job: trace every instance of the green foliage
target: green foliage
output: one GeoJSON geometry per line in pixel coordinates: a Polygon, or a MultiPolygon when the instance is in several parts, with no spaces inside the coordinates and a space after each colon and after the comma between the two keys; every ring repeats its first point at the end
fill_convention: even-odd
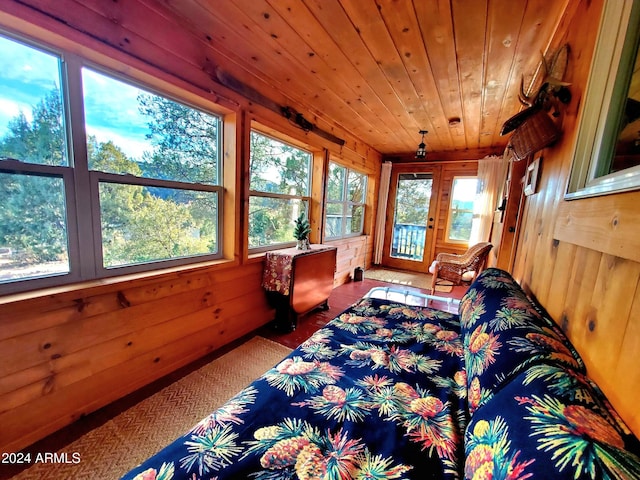
{"type": "MultiPolygon", "coordinates": [[[[64,192],[61,180],[55,178],[33,175],[0,174],[0,196],[4,205],[0,212],[0,246],[10,246],[17,251],[20,263],[27,263],[62,260],[67,259],[66,226],[64,192]]],[[[32,109],[33,122],[29,122],[22,111],[8,123],[9,132],[0,140],[0,157],[14,158],[25,162],[52,165],[66,165],[64,134],[61,104],[58,91],[54,89],[32,109]]]]}
{"type": "MultiPolygon", "coordinates": [[[[197,191],[103,183],[100,189],[104,263],[109,266],[131,264],[217,252],[217,202],[215,194],[197,191]]],[[[127,158],[121,150],[110,142],[104,143],[92,149],[91,164],[98,170],[179,181],[217,184],[217,167],[216,163],[218,118],[161,97],[152,95],[139,95],[139,110],[149,118],[148,128],[155,150],[144,153],[142,162],[136,162],[127,158]]]]}
{"type": "Polygon", "coordinates": [[[53,89],[36,105],[32,109],[33,122],[29,122],[22,111],[8,123],[9,132],[0,141],[0,157],[14,158],[25,162],[48,165],[67,165],[64,128],[60,94],[57,89],[53,89]]]}
{"type": "Polygon", "coordinates": [[[306,203],[299,201],[291,201],[286,199],[265,197],[251,196],[249,206],[249,247],[257,247],[282,243],[291,242],[294,237],[293,232],[295,224],[295,212],[303,208],[306,212],[306,203]]]}
{"type": "Polygon", "coordinates": [[[432,184],[432,180],[423,180],[401,179],[398,183],[396,194],[396,201],[395,224],[421,225],[425,225],[428,214],[432,184]]]}
{"type": "Polygon", "coordinates": [[[65,213],[64,208],[64,188],[60,179],[33,175],[1,174],[0,175],[0,198],[4,199],[0,212],[0,246],[10,246],[16,251],[19,263],[30,263],[63,260],[67,258],[65,213]]]}
{"type": "Polygon", "coordinates": [[[303,211],[295,221],[295,225],[293,234],[296,240],[303,240],[307,239],[311,231],[310,225],[308,221],[305,217],[305,213],[303,211]]]}
{"type": "MultiPolygon", "coordinates": [[[[215,193],[104,182],[100,182],[100,204],[104,265],[111,266],[152,261],[208,253],[217,251],[217,216],[218,200],[215,193]]],[[[113,141],[99,142],[94,136],[87,139],[88,164],[90,169],[109,173],[216,184],[218,174],[216,165],[218,125],[217,118],[160,97],[150,95],[138,97],[140,110],[149,116],[149,128],[154,150],[146,153],[142,161],[131,160],[113,141]]],[[[19,174],[0,174],[0,196],[4,203],[0,213],[0,246],[9,246],[20,252],[20,261],[28,265],[67,259],[66,199],[62,180],[55,177],[19,174]]],[[[52,165],[67,165],[62,109],[58,91],[54,90],[33,108],[31,123],[22,112],[8,123],[8,132],[0,141],[0,157],[14,158],[25,162],[52,165]]]]}
{"type": "MultiPolygon", "coordinates": [[[[309,195],[309,175],[311,155],[307,152],[252,131],[251,138],[250,171],[250,191],[305,197],[309,195]]],[[[296,209],[302,208],[306,211],[306,203],[298,198],[280,198],[252,195],[250,199],[249,214],[249,247],[256,247],[292,241],[296,209]]]]}
{"type": "Polygon", "coordinates": [[[87,144],[89,164],[89,168],[93,170],[118,174],[128,174],[138,176],[142,175],[142,169],[138,163],[129,159],[123,151],[111,141],[98,143],[94,136],[89,136],[87,140],[87,144]]]}
{"type": "Polygon", "coordinates": [[[327,197],[329,200],[340,201],[344,201],[344,189],[346,169],[347,168],[331,163],[329,168],[329,172],[327,186],[327,197]]]}
{"type": "Polygon", "coordinates": [[[111,266],[132,264],[200,254],[209,252],[209,239],[205,236],[196,235],[192,233],[200,231],[198,222],[194,220],[188,206],[159,198],[139,189],[142,187],[113,184],[109,195],[120,200],[127,199],[127,211],[119,217],[120,223],[113,225],[106,223],[107,215],[103,215],[102,220],[103,241],[106,265],[111,266]]]}
{"type": "Polygon", "coordinates": [[[449,237],[452,239],[464,241],[468,241],[470,237],[473,223],[473,211],[460,211],[454,209],[451,213],[452,217],[449,232],[449,237]]]}
{"type": "Polygon", "coordinates": [[[309,173],[311,157],[309,153],[252,131],[251,138],[250,165],[250,189],[256,191],[270,192],[291,195],[305,196],[309,195],[309,173]]]}
{"type": "Polygon", "coordinates": [[[363,204],[366,186],[366,175],[350,170],[345,167],[330,162],[327,186],[326,232],[327,238],[335,238],[362,232],[364,207],[363,204]]]}
{"type": "Polygon", "coordinates": [[[150,132],[147,136],[154,146],[153,152],[145,152],[144,161],[145,176],[156,178],[198,183],[218,184],[218,171],[216,162],[211,162],[218,156],[219,119],[201,111],[158,96],[148,94],[138,96],[139,111],[149,118],[148,126],[150,132]]]}

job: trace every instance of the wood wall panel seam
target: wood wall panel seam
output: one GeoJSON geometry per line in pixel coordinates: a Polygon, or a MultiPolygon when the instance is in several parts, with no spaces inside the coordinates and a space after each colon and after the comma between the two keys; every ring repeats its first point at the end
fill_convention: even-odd
{"type": "Polygon", "coordinates": [[[638,221],[637,206],[640,199],[640,193],[635,192],[621,194],[607,195],[594,198],[560,202],[554,229],[554,238],[634,261],[640,262],[640,238],[637,234],[638,221]]]}

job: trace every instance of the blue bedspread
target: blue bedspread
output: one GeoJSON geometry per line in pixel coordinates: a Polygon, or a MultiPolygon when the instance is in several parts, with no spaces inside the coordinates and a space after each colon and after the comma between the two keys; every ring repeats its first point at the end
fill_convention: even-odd
{"type": "Polygon", "coordinates": [[[310,338],[285,359],[176,441],[123,477],[127,479],[249,479],[264,480],[328,478],[415,479],[462,478],[464,465],[464,434],[468,419],[466,399],[467,385],[458,316],[429,308],[413,307],[378,299],[365,299],[347,310],[310,338]]]}
{"type": "Polygon", "coordinates": [[[124,477],[129,480],[207,479],[306,480],[460,479],[481,480],[609,480],[640,479],[640,443],[619,417],[600,389],[588,377],[583,360],[556,323],[530,298],[507,272],[488,268],[476,279],[460,302],[459,315],[375,299],[365,299],[345,311],[242,392],[179,439],[124,477]]]}

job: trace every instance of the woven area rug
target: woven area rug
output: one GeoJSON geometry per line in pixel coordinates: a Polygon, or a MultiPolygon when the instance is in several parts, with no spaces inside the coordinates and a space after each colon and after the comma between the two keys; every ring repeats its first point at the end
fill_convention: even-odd
{"type": "Polygon", "coordinates": [[[254,380],[260,376],[291,352],[289,348],[261,337],[255,337],[250,340],[142,401],[63,448],[58,453],[66,453],[71,462],[74,453],[79,454],[79,463],[35,464],[12,478],[12,480],[43,479],[51,480],[86,479],[116,479],[174,440],[254,380]]]}
{"type": "MultiPolygon", "coordinates": [[[[364,276],[368,279],[372,279],[397,284],[410,286],[418,288],[430,290],[431,288],[432,275],[429,273],[418,273],[380,268],[373,268],[365,271],[364,276]]],[[[452,291],[452,286],[444,285],[436,285],[436,291],[439,292],[448,293],[452,291]]]]}

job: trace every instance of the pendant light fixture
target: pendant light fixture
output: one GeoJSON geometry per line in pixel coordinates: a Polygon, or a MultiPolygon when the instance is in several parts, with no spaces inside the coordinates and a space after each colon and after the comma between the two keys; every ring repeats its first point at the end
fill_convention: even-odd
{"type": "Polygon", "coordinates": [[[424,135],[428,133],[428,131],[426,130],[420,130],[419,132],[422,136],[421,142],[418,146],[417,150],[416,151],[415,158],[421,159],[425,158],[427,153],[426,146],[424,142],[424,135]]]}

